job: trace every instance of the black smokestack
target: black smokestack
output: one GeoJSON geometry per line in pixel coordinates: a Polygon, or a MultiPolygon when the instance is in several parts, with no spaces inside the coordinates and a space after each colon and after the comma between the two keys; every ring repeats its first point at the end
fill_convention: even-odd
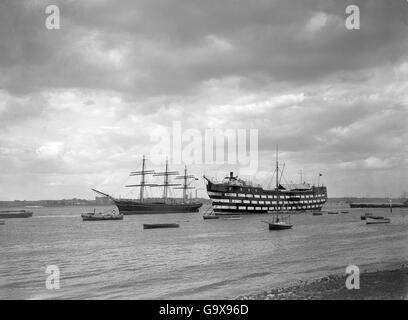
{"type": "Polygon", "coordinates": [[[233,176],[233,172],[230,172],[230,177],[232,180],[233,176]]]}

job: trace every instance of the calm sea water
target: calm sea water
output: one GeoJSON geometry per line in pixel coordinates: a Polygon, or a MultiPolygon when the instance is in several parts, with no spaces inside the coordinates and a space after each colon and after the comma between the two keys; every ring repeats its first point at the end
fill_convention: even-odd
{"type": "MultiPolygon", "coordinates": [[[[292,216],[294,230],[280,231],[268,231],[262,220],[268,219],[266,215],[246,216],[239,220],[202,220],[202,213],[127,216],[121,221],[83,222],[79,215],[92,209],[84,207],[64,207],[60,208],[32,208],[34,217],[26,219],[6,219],[6,225],[0,226],[0,299],[45,299],[49,298],[70,299],[192,299],[231,298],[242,294],[251,293],[296,280],[313,278],[336,272],[343,272],[348,264],[355,264],[367,269],[401,264],[408,262],[408,209],[395,209],[391,215],[392,223],[388,225],[366,225],[359,217],[368,209],[349,209],[349,214],[314,216],[307,214],[292,216]],[[47,265],[58,265],[61,277],[59,290],[47,290],[45,285],[47,265]],[[179,229],[143,230],[142,223],[175,222],[181,224],[179,229]]],[[[389,215],[388,211],[370,208],[371,212],[389,215]]],[[[99,207],[98,211],[112,209],[99,207]]]]}

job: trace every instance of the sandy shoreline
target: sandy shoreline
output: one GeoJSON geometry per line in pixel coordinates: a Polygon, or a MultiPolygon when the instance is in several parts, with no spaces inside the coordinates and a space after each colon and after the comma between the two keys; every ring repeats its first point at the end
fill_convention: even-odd
{"type": "Polygon", "coordinates": [[[387,300],[391,299],[396,300],[408,299],[408,264],[404,264],[396,269],[367,272],[362,271],[360,275],[360,289],[356,290],[350,290],[346,288],[345,283],[347,275],[341,274],[331,275],[316,279],[305,281],[300,281],[283,287],[270,289],[262,292],[239,296],[235,299],[244,300],[284,300],[288,299],[299,300],[307,299],[320,300],[375,299],[387,300]]]}

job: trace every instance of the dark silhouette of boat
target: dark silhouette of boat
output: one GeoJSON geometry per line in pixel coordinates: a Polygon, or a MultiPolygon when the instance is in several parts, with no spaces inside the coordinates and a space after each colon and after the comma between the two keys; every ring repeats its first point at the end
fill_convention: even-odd
{"type": "Polygon", "coordinates": [[[380,217],[372,217],[368,216],[367,218],[366,216],[366,224],[382,224],[389,223],[391,222],[390,218],[380,217]]]}
{"type": "Polygon", "coordinates": [[[315,211],[317,212],[313,212],[312,215],[315,216],[320,216],[324,214],[320,211],[315,211]]]}
{"type": "Polygon", "coordinates": [[[269,229],[270,231],[277,230],[281,230],[292,229],[293,225],[289,225],[284,223],[269,223],[269,229]]]}
{"type": "Polygon", "coordinates": [[[263,221],[268,224],[268,228],[270,231],[274,231],[291,229],[294,227],[293,226],[290,222],[290,215],[286,216],[285,216],[281,214],[274,214],[274,215],[271,221],[263,221]]]}
{"type": "Polygon", "coordinates": [[[34,212],[23,210],[8,210],[4,211],[0,211],[0,218],[10,219],[11,218],[25,218],[32,217],[33,213],[34,212]]]}
{"type": "Polygon", "coordinates": [[[382,216],[374,216],[374,215],[370,213],[366,213],[366,214],[360,217],[362,221],[363,220],[371,219],[376,220],[381,220],[385,218],[382,216]]]}
{"type": "Polygon", "coordinates": [[[203,219],[206,220],[220,219],[219,218],[219,216],[213,215],[203,215],[203,219]]]}
{"type": "Polygon", "coordinates": [[[366,220],[366,223],[369,224],[373,224],[388,223],[390,222],[390,219],[383,216],[376,216],[371,213],[365,213],[365,214],[360,216],[361,220],[366,220]],[[375,220],[379,221],[376,223],[375,220]]]}
{"type": "Polygon", "coordinates": [[[187,167],[185,167],[184,174],[176,177],[175,179],[182,180],[183,184],[175,183],[170,183],[169,177],[173,175],[178,175],[178,171],[168,171],[168,162],[166,161],[165,171],[156,173],[154,170],[146,170],[145,166],[146,159],[143,155],[142,170],[140,171],[131,172],[129,176],[141,176],[140,184],[127,185],[126,187],[140,187],[140,195],[139,199],[120,199],[95,189],[91,189],[99,194],[107,197],[113,201],[118,208],[120,213],[125,215],[142,214],[158,214],[173,213],[198,212],[203,203],[189,199],[188,200],[187,191],[189,189],[195,189],[189,185],[198,178],[187,174],[187,167]],[[164,187],[163,198],[145,198],[144,193],[146,187],[164,187]],[[168,195],[169,187],[174,187],[174,189],[183,189],[183,199],[169,198],[168,195]],[[164,180],[163,184],[146,183],[146,175],[163,176],[164,180]]]}
{"type": "Polygon", "coordinates": [[[373,217],[373,214],[371,213],[365,213],[365,214],[360,216],[361,220],[366,220],[367,217],[373,217]]]}
{"type": "Polygon", "coordinates": [[[326,213],[331,214],[338,214],[338,212],[334,211],[329,211],[326,213]]]}
{"type": "Polygon", "coordinates": [[[146,229],[150,229],[167,228],[179,228],[179,224],[175,223],[163,223],[159,224],[159,223],[157,224],[143,224],[143,228],[146,229]]]}
{"type": "Polygon", "coordinates": [[[115,220],[123,220],[123,214],[117,214],[114,209],[111,213],[96,213],[94,209],[94,212],[87,213],[83,213],[81,216],[84,222],[85,221],[96,221],[115,220]]]}

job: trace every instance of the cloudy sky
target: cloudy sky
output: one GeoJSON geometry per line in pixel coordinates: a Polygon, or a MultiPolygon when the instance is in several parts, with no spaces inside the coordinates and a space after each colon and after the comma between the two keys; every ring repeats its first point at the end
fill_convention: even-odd
{"type": "MultiPolygon", "coordinates": [[[[93,0],[79,1],[1,0],[0,5],[0,200],[26,199],[93,198],[90,188],[94,187],[124,196],[126,191],[121,186],[131,181],[127,172],[139,169],[141,155],[151,151],[154,134],[172,126],[173,121],[181,120],[183,129],[196,128],[203,132],[207,128],[257,129],[259,133],[259,170],[251,180],[267,185],[273,170],[275,144],[279,144],[281,162],[285,164],[286,180],[298,182],[300,169],[308,182],[316,183],[318,173],[323,172],[322,182],[328,186],[329,196],[398,196],[408,188],[408,2],[404,0],[341,1],[337,0],[199,0],[133,1],[93,0]],[[361,30],[345,29],[345,8],[350,4],[358,4],[361,14],[361,30]],[[45,28],[45,6],[56,3],[60,8],[61,27],[58,31],[45,28]]],[[[226,172],[239,169],[237,165],[203,165],[191,167],[193,172],[221,178],[226,172]]]]}

